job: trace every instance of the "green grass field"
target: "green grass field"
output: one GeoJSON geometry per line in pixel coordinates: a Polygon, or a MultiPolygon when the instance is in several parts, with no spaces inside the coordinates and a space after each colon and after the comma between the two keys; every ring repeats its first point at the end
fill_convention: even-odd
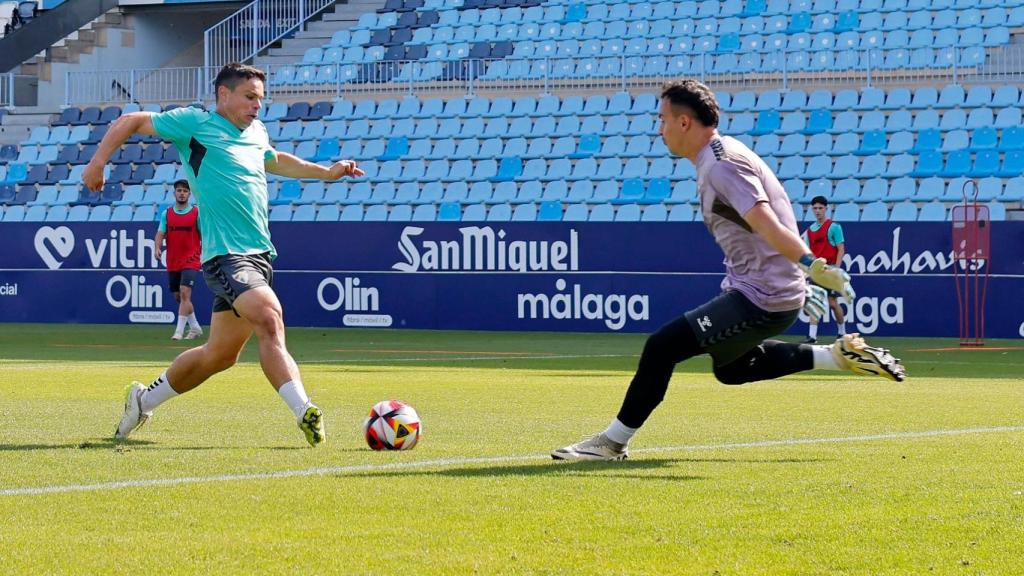
{"type": "Polygon", "coordinates": [[[602,429],[616,413],[645,338],[639,335],[493,333],[291,329],[288,344],[303,368],[306,387],[326,413],[327,445],[308,448],[289,411],[262,377],[251,343],[241,364],[161,408],[122,451],[111,442],[126,382],[152,380],[187,344],[170,343],[167,327],[0,325],[0,574],[696,574],[700,575],[817,574],[1023,574],[1024,568],[1024,349],[1019,341],[990,342],[1010,350],[922,352],[956,345],[948,340],[880,339],[905,360],[911,378],[903,384],[820,371],[736,388],[717,384],[704,357],[680,365],[665,401],[632,443],[631,460],[615,463],[566,464],[548,460],[548,450],[602,429]],[[411,452],[377,453],[364,447],[361,420],[373,402],[389,398],[409,401],[423,417],[425,437],[411,452]]]}

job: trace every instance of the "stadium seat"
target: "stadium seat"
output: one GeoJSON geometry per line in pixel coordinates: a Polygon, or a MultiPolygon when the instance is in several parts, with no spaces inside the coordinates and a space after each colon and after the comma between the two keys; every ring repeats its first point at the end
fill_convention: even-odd
{"type": "Polygon", "coordinates": [[[855,222],[860,220],[860,209],[855,203],[844,203],[836,206],[833,213],[833,218],[835,221],[846,222],[855,222]]]}
{"type": "Polygon", "coordinates": [[[584,204],[569,204],[562,215],[562,221],[575,222],[580,222],[587,221],[589,212],[588,207],[584,204]]]}
{"type": "Polygon", "coordinates": [[[340,214],[338,220],[341,221],[363,221],[363,206],[360,204],[348,204],[350,205],[345,205],[340,214]]]}
{"type": "Polygon", "coordinates": [[[925,204],[922,206],[918,215],[918,221],[947,221],[947,210],[945,204],[937,201],[933,201],[925,204]]]}

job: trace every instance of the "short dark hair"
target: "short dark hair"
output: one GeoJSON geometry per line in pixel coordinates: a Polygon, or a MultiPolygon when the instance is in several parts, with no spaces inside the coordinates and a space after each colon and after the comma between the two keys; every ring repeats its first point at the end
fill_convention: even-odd
{"type": "Polygon", "coordinates": [[[660,98],[668,99],[671,104],[686,107],[692,110],[696,117],[704,126],[717,127],[719,123],[719,116],[720,108],[712,91],[705,85],[697,81],[689,79],[680,80],[667,82],[663,87],[660,98]]]}
{"type": "Polygon", "coordinates": [[[819,195],[814,197],[811,201],[811,205],[819,204],[823,205],[827,207],[829,203],[827,199],[823,196],[819,195]]]}
{"type": "Polygon", "coordinates": [[[218,73],[215,80],[214,87],[216,92],[221,85],[226,86],[229,90],[233,90],[242,81],[257,78],[266,83],[266,73],[258,68],[236,62],[225,65],[218,73]]]}
{"type": "Polygon", "coordinates": [[[188,181],[184,179],[180,179],[175,181],[173,185],[173,189],[177,189],[180,186],[185,188],[191,191],[190,189],[190,185],[188,181]]]}

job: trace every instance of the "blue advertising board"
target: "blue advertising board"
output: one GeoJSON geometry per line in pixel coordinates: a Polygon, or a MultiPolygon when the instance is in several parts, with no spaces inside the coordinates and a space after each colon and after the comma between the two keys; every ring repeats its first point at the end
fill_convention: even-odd
{"type": "MultiPolygon", "coordinates": [[[[274,281],[290,326],[353,326],[442,329],[648,332],[716,294],[723,275],[722,255],[702,223],[273,223],[272,233],[279,252],[274,281]]],[[[0,223],[0,322],[170,323],[177,308],[166,286],[166,274],[153,254],[154,225],[139,223],[0,223]]],[[[851,223],[844,224],[847,240],[846,268],[852,273],[858,298],[846,315],[852,331],[889,336],[957,336],[957,296],[954,284],[950,223],[851,223]]],[[[1024,309],[1015,297],[1024,291],[1024,223],[998,221],[992,225],[992,260],[989,266],[986,336],[1009,338],[1024,337],[1024,309]]],[[[209,315],[211,294],[198,285],[194,297],[200,315],[209,315]]],[[[798,322],[792,332],[804,331],[798,322]]]]}

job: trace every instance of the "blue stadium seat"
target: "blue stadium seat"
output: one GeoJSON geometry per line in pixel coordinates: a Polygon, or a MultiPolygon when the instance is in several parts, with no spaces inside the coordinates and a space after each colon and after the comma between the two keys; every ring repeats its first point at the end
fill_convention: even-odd
{"type": "Polygon", "coordinates": [[[999,143],[999,149],[1004,152],[1024,149],[1024,127],[1018,126],[1003,128],[999,143]]]}
{"type": "Polygon", "coordinates": [[[976,154],[974,164],[968,173],[969,176],[976,178],[985,178],[994,175],[1000,171],[1000,156],[997,150],[982,150],[976,154]]]}
{"type": "Polygon", "coordinates": [[[856,203],[844,203],[836,206],[833,212],[833,218],[835,221],[846,222],[855,222],[860,220],[860,210],[856,203]]]}
{"type": "Polygon", "coordinates": [[[908,176],[904,176],[893,179],[886,194],[885,199],[888,202],[897,202],[903,200],[915,200],[918,195],[918,183],[915,179],[908,176]]]}
{"type": "Polygon", "coordinates": [[[888,205],[883,202],[873,202],[865,205],[860,215],[860,221],[869,222],[883,222],[889,220],[888,205]]]}
{"type": "Polygon", "coordinates": [[[269,215],[270,221],[291,221],[292,209],[290,205],[281,204],[283,205],[278,205],[272,206],[269,215]]]}
{"type": "Polygon", "coordinates": [[[891,213],[889,215],[889,221],[903,222],[916,221],[918,210],[916,206],[913,202],[905,201],[893,205],[891,213]]]}
{"type": "Polygon", "coordinates": [[[338,218],[339,221],[363,221],[363,206],[359,204],[351,204],[349,205],[345,205],[338,218]]]}
{"type": "Polygon", "coordinates": [[[911,151],[922,154],[926,152],[939,150],[942,144],[942,136],[940,131],[936,128],[928,128],[918,132],[917,140],[911,151]]]}
{"type": "MultiPolygon", "coordinates": [[[[1002,108],[1014,106],[1018,103],[1020,96],[1019,88],[1015,85],[1001,85],[993,95],[991,105],[996,108],[1002,108]]],[[[1022,14],[1024,14],[1024,6],[1021,7],[1022,14]]]]}
{"type": "Polygon", "coordinates": [[[969,150],[958,150],[950,152],[947,156],[944,168],[940,170],[939,175],[945,177],[956,177],[966,175],[971,169],[971,156],[969,150]]]}
{"type": "Polygon", "coordinates": [[[1002,166],[996,175],[1005,178],[1014,178],[1024,174],[1024,150],[1014,149],[1006,152],[1004,158],[1002,166]]]}
{"type": "Polygon", "coordinates": [[[947,210],[945,204],[937,201],[933,201],[925,204],[922,206],[918,216],[918,221],[947,221],[947,210]]]}
{"type": "Polygon", "coordinates": [[[676,204],[671,207],[668,214],[667,221],[674,222],[690,222],[694,220],[695,213],[693,207],[688,204],[676,204]]]}
{"type": "Polygon", "coordinates": [[[562,206],[561,202],[555,201],[546,201],[541,203],[537,216],[537,221],[562,221],[562,206]]]}
{"type": "Polygon", "coordinates": [[[1019,202],[1024,201],[1024,177],[1019,176],[1007,180],[1006,184],[999,199],[1005,202],[1019,202]]]}

